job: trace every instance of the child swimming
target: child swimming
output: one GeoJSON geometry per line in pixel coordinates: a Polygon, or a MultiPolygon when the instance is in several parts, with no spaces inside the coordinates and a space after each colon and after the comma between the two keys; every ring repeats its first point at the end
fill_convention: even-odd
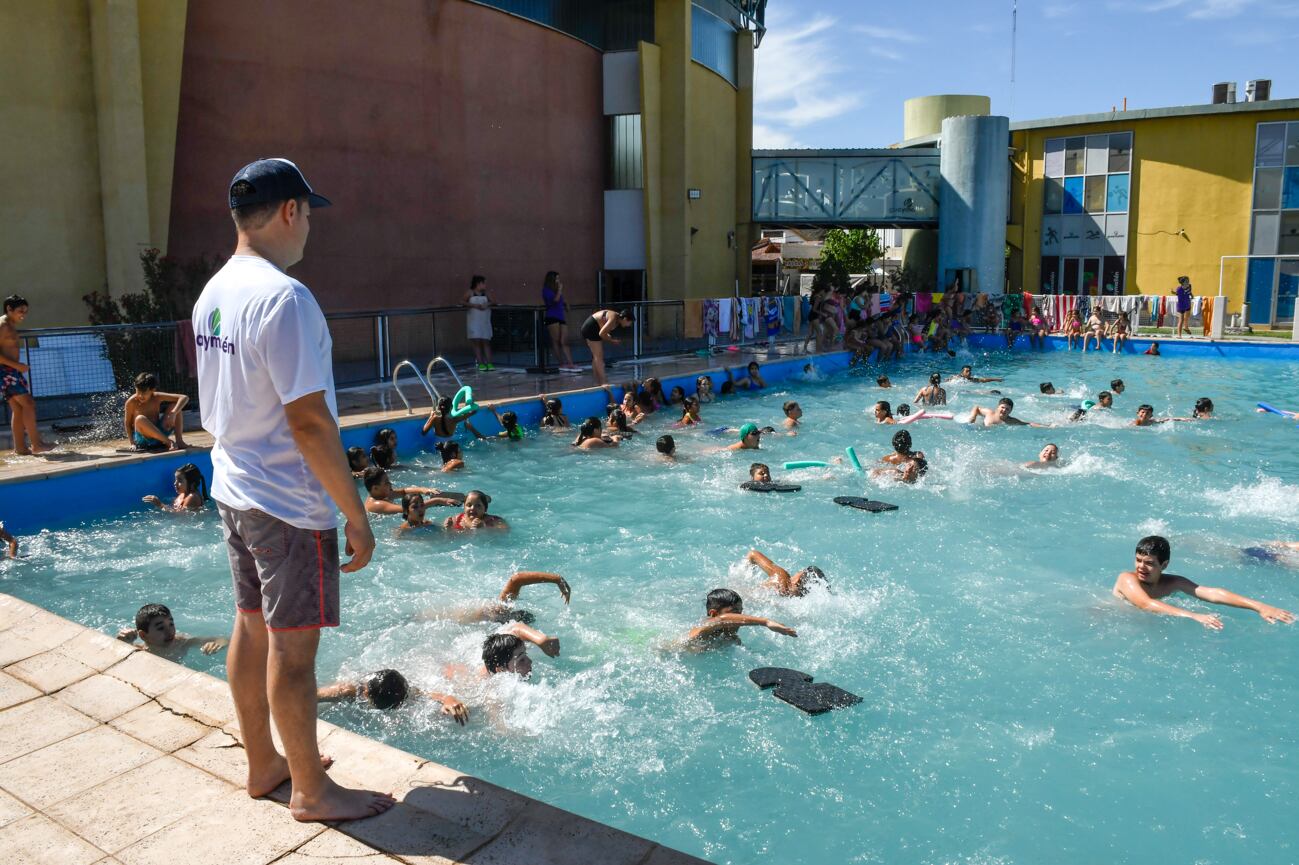
{"type": "Polygon", "coordinates": [[[751,626],[762,627],[785,636],[798,637],[794,629],[773,620],[743,614],[743,602],[740,596],[730,589],[720,588],[709,592],[705,600],[706,618],[703,624],[692,629],[686,636],[685,641],[688,646],[695,649],[706,649],[721,645],[740,645],[738,631],[740,627],[751,626]]]}
{"type": "Polygon", "coordinates": [[[547,398],[543,396],[539,398],[543,406],[544,413],[539,425],[543,428],[554,430],[568,429],[570,425],[569,421],[563,412],[562,401],[557,398],[547,398]]]}
{"type": "Polygon", "coordinates": [[[656,449],[659,454],[670,460],[675,460],[676,451],[675,440],[671,435],[662,435],[656,441],[656,449]]]}
{"type": "Polygon", "coordinates": [[[600,420],[595,417],[589,417],[580,425],[578,434],[571,446],[585,450],[618,446],[621,439],[616,435],[604,435],[600,420]]]}
{"type": "Polygon", "coordinates": [[[165,511],[178,512],[187,512],[203,510],[209,498],[206,480],[197,466],[192,463],[188,463],[175,470],[173,484],[176,495],[170,505],[162,501],[158,496],[150,495],[143,497],[143,502],[153,505],[165,511]]]}
{"type": "Polygon", "coordinates": [[[941,386],[941,374],[935,371],[930,375],[928,385],[920,389],[913,401],[922,406],[941,406],[946,405],[947,399],[946,391],[941,386]]]}
{"type": "Polygon", "coordinates": [[[370,465],[368,457],[365,450],[359,446],[353,446],[348,448],[346,453],[350,469],[354,478],[360,479],[365,470],[370,465]]]}
{"type": "Polygon", "coordinates": [[[733,451],[751,449],[760,449],[760,440],[763,430],[758,428],[755,423],[746,423],[738,429],[739,441],[728,446],[723,449],[733,451]]]}
{"type": "Polygon", "coordinates": [[[762,570],[770,578],[763,584],[781,596],[794,597],[802,597],[808,593],[808,582],[819,581],[828,586],[828,580],[822,570],[815,566],[807,566],[792,577],[788,571],[775,564],[767,556],[756,550],[750,550],[746,557],[746,561],[762,570]]]}
{"type": "Polygon", "coordinates": [[[465,467],[460,445],[454,441],[438,442],[434,446],[443,461],[439,471],[444,473],[461,470],[465,467]]]}
{"type": "Polygon", "coordinates": [[[134,627],[121,628],[116,638],[135,646],[137,639],[146,651],[173,657],[183,656],[190,648],[199,648],[203,654],[210,655],[226,647],[230,641],[223,637],[196,637],[177,632],[171,611],[164,604],[152,603],[140,607],[134,617],[134,627]]]}
{"type": "Polygon", "coordinates": [[[526,435],[519,423],[517,414],[513,411],[499,412],[494,407],[493,411],[503,430],[497,434],[497,438],[513,441],[522,441],[526,435]]]}
{"type": "Polygon", "coordinates": [[[343,680],[320,687],[317,691],[317,702],[324,703],[355,701],[381,711],[394,709],[405,703],[410,696],[418,696],[441,704],[440,712],[464,726],[469,718],[469,711],[460,700],[448,694],[411,688],[403,675],[394,669],[384,669],[367,674],[356,680],[343,680]]]}
{"type": "Polygon", "coordinates": [[[410,493],[418,493],[425,496],[425,505],[454,506],[461,504],[464,500],[464,495],[452,492],[443,492],[433,488],[417,487],[394,488],[391,484],[388,473],[377,466],[372,466],[364,472],[363,481],[368,493],[365,505],[366,512],[378,514],[398,514],[402,512],[402,508],[398,501],[404,496],[410,493]]]}
{"type": "Polygon", "coordinates": [[[999,400],[995,409],[989,409],[976,405],[971,411],[967,423],[973,423],[982,418],[984,426],[989,427],[996,425],[1042,427],[1042,424],[1023,421],[1012,416],[1014,404],[1010,398],[1003,397],[999,400]]]}
{"type": "Polygon", "coordinates": [[[803,414],[800,404],[793,400],[784,402],[782,409],[785,416],[783,426],[793,435],[801,424],[800,420],[803,414]]]}
{"type": "Polygon", "coordinates": [[[443,524],[444,529],[450,531],[462,531],[484,529],[505,530],[509,528],[504,518],[487,513],[492,498],[480,490],[472,490],[464,496],[462,513],[446,518],[443,524]]]}
{"type": "Polygon", "coordinates": [[[436,525],[425,518],[426,504],[421,493],[408,493],[402,496],[401,505],[403,520],[396,532],[400,536],[413,529],[431,527],[436,525]]]}
{"type": "Polygon", "coordinates": [[[696,396],[701,403],[711,403],[715,398],[711,377],[704,375],[699,375],[696,380],[696,396]]]}
{"type": "Polygon", "coordinates": [[[1055,468],[1060,466],[1059,457],[1059,450],[1057,445],[1053,443],[1048,443],[1041,450],[1039,454],[1038,460],[1023,464],[1023,468],[1034,469],[1038,469],[1055,468]]]}
{"type": "Polygon", "coordinates": [[[889,402],[881,400],[876,402],[873,408],[874,419],[877,424],[894,424],[897,422],[893,416],[891,407],[889,402]]]}
{"type": "Polygon", "coordinates": [[[683,427],[695,425],[702,422],[702,418],[700,412],[700,405],[697,397],[691,396],[684,401],[682,418],[674,425],[677,427],[683,427]]]}

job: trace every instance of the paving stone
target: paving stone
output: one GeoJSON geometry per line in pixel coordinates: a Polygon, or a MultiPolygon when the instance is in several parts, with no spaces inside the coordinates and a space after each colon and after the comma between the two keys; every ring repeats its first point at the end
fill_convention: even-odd
{"type": "Polygon", "coordinates": [[[156,698],[157,702],[164,707],[189,715],[210,726],[217,727],[229,722],[235,717],[235,709],[228,684],[209,676],[194,676],[185,679],[156,698]]]}
{"type": "Polygon", "coordinates": [[[375,817],[340,824],[341,831],[371,847],[384,851],[411,865],[446,865],[460,861],[464,856],[488,842],[490,838],[452,821],[398,802],[393,808],[375,817]]]}
{"type": "Polygon", "coordinates": [[[124,865],[262,865],[272,862],[326,830],[323,825],[300,823],[294,820],[284,807],[270,802],[250,799],[242,790],[230,791],[204,809],[190,814],[142,840],[114,854],[124,865]]]}
{"type": "Polygon", "coordinates": [[[179,684],[182,680],[192,676],[199,675],[178,664],[145,651],[135,651],[131,655],[107,670],[106,674],[130,684],[150,697],[155,697],[179,684]]]}
{"type": "Polygon", "coordinates": [[[32,638],[15,627],[0,633],[0,667],[4,667],[52,648],[32,638]]]}
{"type": "Polygon", "coordinates": [[[125,642],[91,629],[85,629],[82,633],[59,645],[56,651],[82,662],[101,672],[129,656],[137,650],[125,642]]]}
{"type": "Polygon", "coordinates": [[[5,594],[0,594],[0,631],[4,631],[30,618],[39,608],[11,595],[5,594]]]}
{"type": "Polygon", "coordinates": [[[0,667],[51,649],[81,634],[84,630],[83,626],[67,621],[38,609],[31,616],[7,629],[0,640],[0,667]]]}
{"type": "Polygon", "coordinates": [[[50,697],[42,697],[0,712],[0,764],[96,727],[96,723],[93,719],[50,697]]]}
{"type": "Polygon", "coordinates": [[[501,835],[465,859],[466,865],[568,865],[575,862],[597,862],[601,865],[639,865],[649,854],[653,845],[646,840],[533,800],[526,812],[513,821],[501,835]]]}
{"type": "Polygon", "coordinates": [[[168,754],[193,743],[210,733],[210,728],[193,719],[166,709],[151,701],[111,721],[111,726],[168,754]]]}
{"type": "MultiPolygon", "coordinates": [[[[161,752],[109,727],[97,727],[9,761],[0,766],[0,786],[28,804],[43,809],[161,756],[161,752]]],[[[124,799],[132,792],[129,788],[122,791],[124,799]]]]}
{"type": "Polygon", "coordinates": [[[173,758],[165,756],[139,766],[61,802],[47,810],[49,816],[103,850],[114,852],[135,843],[194,812],[208,807],[231,791],[230,785],[194,767],[173,758]]]}
{"type": "Polygon", "coordinates": [[[3,851],[5,865],[91,865],[104,857],[104,853],[42,815],[34,814],[0,828],[0,851],[3,851]]]}
{"type": "Polygon", "coordinates": [[[353,839],[334,829],[327,830],[283,858],[276,861],[275,865],[318,865],[322,862],[343,861],[357,865],[392,865],[398,861],[353,839]]]}
{"type": "Polygon", "coordinates": [[[220,730],[215,730],[193,744],[174,753],[175,757],[218,777],[236,786],[242,791],[247,781],[247,764],[245,752],[241,744],[232,735],[220,730]]]}
{"type": "Polygon", "coordinates": [[[429,762],[421,766],[406,786],[395,794],[408,806],[429,812],[465,826],[482,835],[493,836],[502,831],[509,822],[526,808],[531,800],[525,797],[477,778],[435,763],[429,762]]]}
{"type": "Polygon", "coordinates": [[[56,699],[102,722],[108,722],[148,702],[148,697],[132,686],[105,674],[96,675],[70,686],[57,693],[56,699]]]}
{"type": "Polygon", "coordinates": [[[343,729],[335,729],[320,742],[320,751],[334,758],[334,764],[330,771],[331,777],[342,784],[395,793],[406,786],[424,761],[419,758],[343,729]]]}
{"type": "Polygon", "coordinates": [[[52,693],[95,674],[94,669],[55,650],[51,650],[25,659],[6,668],[5,672],[29,684],[47,694],[52,693]]]}
{"type": "Polygon", "coordinates": [[[33,813],[26,805],[0,790],[0,828],[33,813]]]}
{"type": "Polygon", "coordinates": [[[0,671],[0,710],[4,709],[35,698],[41,696],[41,692],[30,685],[0,671]]]}

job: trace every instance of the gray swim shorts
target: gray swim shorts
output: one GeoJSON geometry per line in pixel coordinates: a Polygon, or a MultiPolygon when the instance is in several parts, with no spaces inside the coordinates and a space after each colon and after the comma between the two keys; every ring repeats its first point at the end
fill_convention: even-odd
{"type": "Polygon", "coordinates": [[[336,529],[312,530],[295,527],[259,510],[240,511],[218,503],[232,574],[236,608],[243,613],[262,613],[269,631],[296,630],[338,626],[340,618],[339,585],[339,553],[336,529]]]}

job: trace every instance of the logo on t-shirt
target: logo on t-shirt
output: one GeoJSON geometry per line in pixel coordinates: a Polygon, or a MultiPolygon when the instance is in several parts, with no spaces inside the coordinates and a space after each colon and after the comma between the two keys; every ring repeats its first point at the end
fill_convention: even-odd
{"type": "Polygon", "coordinates": [[[210,350],[215,349],[228,354],[234,354],[235,344],[230,339],[221,337],[221,311],[218,307],[213,309],[207,318],[207,327],[211,334],[196,333],[195,339],[198,349],[210,350]]]}
{"type": "Polygon", "coordinates": [[[220,336],[221,320],[221,312],[219,307],[213,309],[208,318],[208,324],[213,336],[220,336]]]}

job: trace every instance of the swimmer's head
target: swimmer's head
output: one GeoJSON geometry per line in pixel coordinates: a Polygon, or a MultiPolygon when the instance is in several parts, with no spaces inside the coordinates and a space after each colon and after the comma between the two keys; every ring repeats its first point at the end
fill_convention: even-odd
{"type": "Polygon", "coordinates": [[[588,438],[599,437],[602,432],[602,426],[600,420],[596,417],[588,417],[583,421],[579,427],[578,443],[588,438]]]}
{"type": "Polygon", "coordinates": [[[1122,379],[1116,378],[1111,381],[1110,388],[1115,394],[1122,394],[1125,388],[1125,385],[1122,379]]]}
{"type": "Polygon", "coordinates": [[[559,415],[562,411],[562,401],[556,398],[552,398],[545,400],[545,410],[548,415],[559,415]]]}
{"type": "Polygon", "coordinates": [[[799,404],[793,400],[784,402],[783,411],[786,417],[791,418],[796,420],[802,416],[803,412],[799,404]]]}
{"type": "Polygon", "coordinates": [[[660,454],[667,455],[672,455],[675,451],[675,443],[674,438],[670,435],[661,435],[656,442],[656,449],[660,454]]]}
{"type": "Polygon", "coordinates": [[[712,382],[710,377],[706,375],[699,375],[696,380],[697,393],[711,393],[712,389],[712,382]]]}
{"type": "Polygon", "coordinates": [[[174,487],[178,494],[198,493],[204,502],[208,501],[207,483],[200,469],[194,463],[187,463],[176,469],[174,475],[174,487]]]}
{"type": "Polygon", "coordinates": [[[823,570],[816,566],[807,566],[799,573],[803,578],[804,583],[811,581],[818,581],[828,586],[829,581],[823,570]]]}
{"type": "Polygon", "coordinates": [[[489,635],[483,643],[482,658],[485,668],[489,674],[508,672],[527,678],[532,670],[532,664],[526,650],[526,643],[513,634],[498,634],[489,635]]]}
{"type": "Polygon", "coordinates": [[[1196,400],[1194,407],[1193,416],[1198,418],[1213,417],[1214,407],[1212,400],[1206,397],[1202,397],[1196,400]]]}
{"type": "Polygon", "coordinates": [[[642,386],[644,390],[654,395],[658,395],[662,393],[662,387],[660,381],[655,377],[649,377],[644,380],[642,386]]]}
{"type": "Polygon", "coordinates": [[[705,603],[707,616],[712,617],[727,613],[743,613],[743,603],[740,596],[732,590],[724,588],[711,590],[706,597],[705,603]]]}
{"type": "Polygon", "coordinates": [[[720,395],[728,395],[733,394],[735,389],[734,382],[728,379],[728,380],[721,383],[720,390],[720,395]]]}
{"type": "Polygon", "coordinates": [[[739,441],[756,448],[760,442],[761,430],[753,423],[746,423],[740,427],[738,433],[739,441]]]}
{"type": "Polygon", "coordinates": [[[1058,446],[1054,443],[1047,443],[1041,450],[1039,454],[1039,461],[1044,462],[1054,462],[1058,460],[1059,454],[1058,446]]]}
{"type": "Polygon", "coordinates": [[[445,442],[436,442],[435,447],[441,458],[444,465],[456,459],[461,459],[461,450],[459,444],[454,441],[449,441],[445,442]]]}
{"type": "Polygon", "coordinates": [[[437,413],[444,416],[449,415],[452,410],[453,405],[453,401],[452,397],[441,397],[437,403],[437,413]]]}
{"type": "Polygon", "coordinates": [[[134,622],[138,638],[147,645],[155,646],[168,644],[175,639],[176,629],[173,616],[168,607],[162,604],[152,603],[141,606],[135,615],[134,622]]]}
{"type": "Polygon", "coordinates": [[[403,517],[408,521],[418,521],[423,519],[426,509],[426,505],[422,494],[418,493],[407,493],[402,497],[401,504],[403,517]]]}
{"type": "Polygon", "coordinates": [[[929,377],[929,381],[930,385],[936,386],[940,384],[941,380],[941,373],[934,371],[929,377]]]}
{"type": "Polygon", "coordinates": [[[347,449],[347,457],[350,469],[354,472],[363,472],[369,465],[369,459],[364,449],[359,446],[354,446],[347,449]]]}
{"type": "Polygon", "coordinates": [[[747,372],[751,375],[760,372],[760,365],[755,361],[750,361],[747,366],[747,372]]]}
{"type": "Polygon", "coordinates": [[[499,605],[488,610],[485,614],[485,620],[500,624],[508,624],[512,622],[520,622],[527,625],[535,623],[535,615],[525,609],[519,609],[504,605],[499,605]]]}
{"type": "Polygon", "coordinates": [[[906,402],[898,405],[896,412],[899,417],[909,417],[911,413],[911,407],[906,402]]]}
{"type": "Polygon", "coordinates": [[[1108,408],[1112,407],[1113,401],[1113,396],[1111,392],[1107,391],[1101,391],[1098,395],[1097,402],[1101,408],[1108,408]]]}
{"type": "Polygon", "coordinates": [[[502,413],[500,418],[503,429],[513,437],[518,428],[518,418],[516,413],[512,411],[507,411],[502,413]]]}
{"type": "Polygon", "coordinates": [[[682,403],[685,399],[684,389],[680,386],[674,386],[671,390],[669,396],[669,403],[682,403]]]}
{"type": "Polygon", "coordinates": [[[874,406],[874,415],[877,421],[881,421],[886,419],[892,417],[892,410],[888,401],[878,401],[874,406]]]}
{"type": "Polygon", "coordinates": [[[387,446],[381,445],[375,445],[370,448],[369,456],[371,464],[385,469],[390,468],[395,462],[395,458],[393,452],[387,446]]]}
{"type": "Polygon", "coordinates": [[[896,432],[892,438],[892,445],[897,453],[902,454],[910,454],[912,447],[912,437],[908,430],[903,429],[896,432]]]}
{"type": "Polygon", "coordinates": [[[1007,397],[1002,397],[997,404],[997,411],[1000,416],[1004,417],[1009,415],[1013,411],[1014,405],[1013,400],[1007,397]]]}
{"type": "Polygon", "coordinates": [[[361,697],[372,707],[379,710],[386,710],[398,707],[406,700],[409,692],[406,679],[399,671],[384,668],[367,676],[363,684],[361,697]]]}
{"type": "Polygon", "coordinates": [[[614,407],[610,412],[607,420],[609,426],[620,432],[629,432],[626,414],[621,409],[614,407]]]}
{"type": "Polygon", "coordinates": [[[1137,421],[1140,423],[1149,420],[1153,415],[1154,410],[1152,405],[1147,404],[1143,404],[1137,408],[1137,421]]]}
{"type": "Polygon", "coordinates": [[[770,467],[762,463],[756,462],[751,464],[749,472],[751,480],[760,483],[767,483],[771,481],[770,467]]]}
{"type": "Polygon", "coordinates": [[[464,513],[477,519],[486,515],[492,498],[487,494],[478,490],[471,490],[466,494],[463,505],[464,513]]]}
{"type": "Polygon", "coordinates": [[[364,470],[362,477],[365,488],[374,497],[383,498],[391,494],[392,490],[387,471],[377,466],[371,466],[364,470]]]}
{"type": "Polygon", "coordinates": [[[1040,393],[1047,395],[1051,395],[1057,393],[1052,383],[1048,381],[1040,383],[1039,386],[1040,393]]]}
{"type": "Polygon", "coordinates": [[[970,377],[972,373],[972,368],[970,365],[966,365],[961,368],[960,375],[961,377],[966,378],[970,377]]]}
{"type": "Polygon", "coordinates": [[[394,429],[390,428],[383,428],[376,433],[375,440],[375,444],[387,447],[395,453],[397,448],[397,435],[394,429]]]}
{"type": "Polygon", "coordinates": [[[882,375],[877,378],[877,385],[882,388],[887,388],[891,387],[891,381],[887,375],[882,375]]]}
{"type": "Polygon", "coordinates": [[[926,474],[928,469],[927,461],[922,453],[916,452],[910,455],[910,459],[902,468],[902,479],[908,483],[913,483],[918,479],[926,474]]]}
{"type": "Polygon", "coordinates": [[[1068,420],[1071,422],[1076,422],[1082,419],[1086,414],[1086,410],[1083,408],[1076,408],[1071,414],[1068,420]]]}
{"type": "Polygon", "coordinates": [[[1167,539],[1161,536],[1152,535],[1142,538],[1135,547],[1135,554],[1134,571],[1142,582],[1157,583],[1171,559],[1171,548],[1167,539]]]}

